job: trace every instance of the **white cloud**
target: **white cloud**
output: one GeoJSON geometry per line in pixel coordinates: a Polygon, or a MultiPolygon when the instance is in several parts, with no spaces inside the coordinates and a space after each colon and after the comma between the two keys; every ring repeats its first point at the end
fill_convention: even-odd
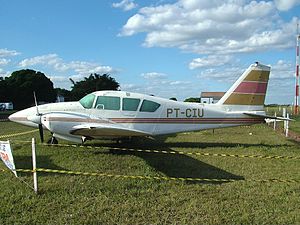
{"type": "Polygon", "coordinates": [[[22,60],[19,64],[20,67],[29,67],[35,65],[44,65],[55,66],[62,63],[62,59],[59,58],[57,54],[49,54],[47,55],[38,56],[31,58],[22,60]]]}
{"type": "Polygon", "coordinates": [[[14,50],[2,49],[0,49],[0,57],[4,58],[2,57],[8,57],[15,56],[20,54],[22,54],[14,50]]]}
{"type": "Polygon", "coordinates": [[[145,89],[146,88],[142,85],[130,83],[122,83],[124,84],[120,84],[120,89],[123,91],[133,92],[140,93],[144,93],[145,89]]]}
{"type": "Polygon", "coordinates": [[[125,11],[128,11],[138,7],[138,5],[133,1],[135,0],[122,0],[122,1],[117,3],[113,3],[112,6],[115,8],[120,8],[125,11]]]}
{"type": "Polygon", "coordinates": [[[287,11],[294,7],[295,6],[300,4],[300,0],[274,0],[276,6],[278,10],[283,11],[287,11]]]}
{"type": "Polygon", "coordinates": [[[166,98],[175,97],[182,100],[193,95],[193,93],[198,93],[199,87],[200,85],[195,82],[180,80],[173,80],[168,78],[171,77],[167,74],[158,72],[151,72],[147,73],[140,74],[146,80],[143,84],[139,85],[129,84],[121,85],[121,90],[136,92],[147,94],[151,94],[162,97],[166,98]]]}
{"type": "Polygon", "coordinates": [[[250,52],[261,51],[269,49],[281,49],[290,47],[294,45],[293,40],[296,20],[295,18],[288,22],[283,22],[280,18],[274,3],[271,1],[260,1],[228,0],[224,1],[218,0],[205,1],[201,0],[180,0],[173,4],[165,4],[157,6],[141,8],[138,13],[132,16],[123,27],[120,36],[130,36],[139,33],[146,33],[146,37],[144,41],[143,45],[147,47],[176,47],[189,52],[194,52],[200,54],[227,54],[243,52],[250,52]]]}
{"type": "Polygon", "coordinates": [[[51,69],[50,74],[57,74],[49,77],[54,83],[56,87],[70,88],[71,83],[68,78],[72,78],[74,81],[78,81],[89,75],[93,73],[104,74],[118,73],[118,69],[114,69],[113,67],[99,64],[100,63],[81,61],[74,61],[66,62],[56,54],[46,54],[48,55],[43,55],[25,59],[19,62],[19,67],[24,68],[33,67],[31,66],[39,67],[38,69],[45,71],[51,69]],[[74,74],[71,77],[70,74],[74,74]]]}
{"type": "Polygon", "coordinates": [[[196,76],[200,79],[206,79],[214,81],[228,83],[232,84],[238,77],[242,75],[242,73],[248,68],[238,65],[236,65],[232,67],[228,67],[224,68],[225,67],[217,68],[212,68],[206,69],[200,72],[201,73],[196,76]]]}
{"type": "Polygon", "coordinates": [[[36,65],[40,65],[49,66],[55,70],[60,72],[73,71],[83,77],[92,73],[110,73],[117,72],[117,70],[109,66],[105,66],[98,64],[100,63],[95,63],[83,61],[78,61],[64,62],[64,60],[60,58],[57,54],[49,54],[47,55],[38,56],[31,58],[22,60],[19,64],[20,67],[28,67],[36,65]]]}
{"type": "MultiPolygon", "coordinates": [[[[203,79],[208,79],[220,82],[224,82],[231,83],[237,79],[247,68],[247,66],[244,66],[237,64],[231,67],[209,68],[202,70],[197,76],[198,78],[203,79]]],[[[277,82],[282,84],[283,79],[284,80],[288,80],[287,79],[293,80],[293,79],[295,75],[295,69],[293,64],[284,60],[278,60],[275,64],[271,65],[270,64],[271,68],[270,79],[275,80],[273,79],[280,80],[282,81],[277,81],[277,82]]]]}
{"type": "Polygon", "coordinates": [[[49,78],[50,78],[52,82],[66,82],[64,81],[68,80],[68,78],[64,76],[51,76],[50,74],[49,78]]]}
{"type": "Polygon", "coordinates": [[[0,69],[0,77],[7,77],[11,74],[10,73],[9,71],[4,71],[1,67],[0,69]]]}
{"type": "Polygon", "coordinates": [[[104,66],[97,64],[99,63],[94,63],[82,61],[71,61],[73,62],[63,64],[62,67],[65,70],[73,70],[79,74],[83,74],[100,73],[110,73],[117,72],[117,70],[109,66],[104,66]]]}
{"type": "Polygon", "coordinates": [[[280,79],[280,80],[284,79],[288,79],[293,80],[293,79],[295,76],[295,66],[290,62],[288,62],[284,60],[278,60],[277,63],[271,66],[271,71],[270,78],[273,79],[280,79]]]}
{"type": "Polygon", "coordinates": [[[270,103],[287,104],[287,103],[291,104],[293,102],[295,93],[295,64],[284,60],[278,60],[275,64],[271,65],[271,70],[267,93],[267,102],[270,103]]]}
{"type": "Polygon", "coordinates": [[[10,59],[0,58],[0,66],[3,66],[9,64],[9,63],[11,60],[10,59]]]}
{"type": "Polygon", "coordinates": [[[157,79],[166,78],[167,76],[167,75],[163,73],[154,72],[151,72],[147,73],[142,73],[141,76],[146,79],[157,79]]]}
{"type": "Polygon", "coordinates": [[[168,83],[172,86],[178,86],[179,85],[180,86],[190,84],[192,83],[189,81],[172,81],[168,83]]]}
{"type": "Polygon", "coordinates": [[[227,55],[208,55],[210,56],[200,58],[196,58],[191,61],[193,62],[190,62],[189,67],[191,69],[201,68],[208,67],[213,67],[220,66],[224,65],[228,63],[232,60],[232,57],[227,55]]]}

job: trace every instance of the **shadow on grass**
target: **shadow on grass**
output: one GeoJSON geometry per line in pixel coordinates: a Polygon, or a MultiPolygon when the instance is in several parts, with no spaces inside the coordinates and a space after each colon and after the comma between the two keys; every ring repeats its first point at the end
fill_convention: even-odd
{"type": "MultiPolygon", "coordinates": [[[[106,143],[105,146],[107,147],[111,147],[110,154],[120,154],[133,155],[142,158],[150,166],[160,172],[169,177],[182,178],[194,178],[217,179],[225,179],[244,180],[244,177],[237,175],[231,173],[216,167],[203,162],[187,155],[156,153],[150,153],[134,152],[118,150],[114,149],[114,147],[121,148],[128,148],[160,150],[171,151],[175,150],[168,148],[168,145],[165,145],[159,141],[148,139],[141,140],[130,143],[123,143],[119,144],[113,143],[106,143]]],[[[228,181],[207,181],[203,182],[195,181],[185,181],[188,183],[201,183],[220,184],[228,181]]],[[[104,152],[94,152],[94,154],[109,154],[104,152]]]]}
{"type": "Polygon", "coordinates": [[[96,146],[108,147],[129,148],[145,149],[156,150],[167,150],[170,148],[192,148],[203,149],[216,147],[229,148],[234,148],[238,147],[238,148],[261,147],[271,148],[284,147],[289,147],[289,144],[274,144],[252,143],[241,143],[219,142],[164,142],[167,137],[163,136],[164,137],[159,137],[155,139],[140,137],[136,138],[129,142],[125,142],[117,144],[115,142],[103,143],[95,143],[96,146]]]}
{"type": "MultiPolygon", "coordinates": [[[[65,170],[65,168],[60,167],[54,164],[49,156],[45,156],[41,155],[42,156],[37,156],[37,168],[43,168],[59,170],[65,170]]],[[[30,156],[14,156],[14,161],[17,169],[32,169],[32,157],[30,156]]],[[[28,172],[18,172],[18,174],[22,174],[22,176],[32,176],[32,174],[28,172]]],[[[43,176],[51,176],[56,175],[53,173],[44,173],[38,172],[43,176]]]]}
{"type": "MultiPolygon", "coordinates": [[[[147,154],[139,153],[135,153],[135,155],[141,158],[147,162],[147,164],[169,177],[182,178],[195,178],[218,179],[228,179],[243,180],[244,178],[240,176],[233,174],[221,169],[203,162],[195,158],[184,155],[157,154],[153,153],[147,154]]],[[[211,182],[206,181],[201,183],[208,183],[219,184],[224,182],[217,182],[213,181],[211,182]]],[[[194,181],[188,181],[188,183],[200,183],[194,181]]]]}
{"type": "Polygon", "coordinates": [[[202,149],[216,147],[233,148],[238,147],[242,148],[257,147],[267,147],[271,148],[278,147],[287,147],[290,145],[286,144],[279,145],[267,144],[255,144],[241,143],[237,143],[219,142],[182,142],[178,143],[165,143],[166,148],[167,147],[180,148],[198,148],[202,149]]]}

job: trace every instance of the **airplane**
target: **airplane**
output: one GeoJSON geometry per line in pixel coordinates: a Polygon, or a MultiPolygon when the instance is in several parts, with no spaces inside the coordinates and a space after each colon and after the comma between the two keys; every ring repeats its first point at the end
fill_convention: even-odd
{"type": "Polygon", "coordinates": [[[9,116],[9,120],[25,125],[39,128],[41,141],[44,142],[43,129],[48,129],[52,134],[52,138],[47,142],[53,144],[57,143],[57,138],[77,143],[83,143],[87,140],[107,138],[116,139],[140,136],[154,136],[193,131],[264,123],[266,118],[273,119],[285,119],[280,117],[267,116],[264,110],[264,104],[270,72],[270,67],[257,62],[251,64],[219,101],[215,104],[206,104],[198,103],[180,102],[148,95],[123,91],[98,91],[88,94],[80,100],[75,102],[69,102],[51,103],[37,106],[35,95],[35,106],[17,112],[9,116]]]}

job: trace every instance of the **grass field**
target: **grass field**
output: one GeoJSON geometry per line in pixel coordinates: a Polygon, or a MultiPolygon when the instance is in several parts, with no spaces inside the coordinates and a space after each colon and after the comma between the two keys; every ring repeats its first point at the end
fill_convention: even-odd
{"type": "MultiPolygon", "coordinates": [[[[144,139],[136,140],[129,144],[116,144],[110,141],[100,141],[88,143],[100,147],[96,149],[65,147],[58,147],[37,145],[37,155],[38,167],[54,169],[126,175],[159,176],[178,177],[232,179],[240,180],[233,182],[210,182],[170,181],[81,176],[46,173],[39,173],[39,184],[40,192],[37,196],[30,188],[21,181],[32,183],[31,174],[20,173],[21,178],[17,179],[10,173],[0,172],[1,187],[0,196],[0,224],[163,224],[167,223],[180,224],[300,224],[300,183],[270,182],[251,181],[269,179],[300,180],[300,159],[261,159],[167,154],[155,153],[121,152],[110,152],[109,149],[113,147],[175,151],[217,153],[245,155],[279,155],[300,157],[299,144],[285,138],[265,125],[256,126],[231,128],[191,133],[184,133],[172,136],[162,137],[156,140],[144,139]]],[[[31,147],[29,143],[24,143],[19,141],[30,141],[32,136],[38,137],[38,132],[11,138],[17,168],[31,168],[31,147]]],[[[11,122],[0,122],[0,135],[26,131],[31,129],[11,122]]],[[[1,164],[0,169],[6,168],[1,164]]]]}

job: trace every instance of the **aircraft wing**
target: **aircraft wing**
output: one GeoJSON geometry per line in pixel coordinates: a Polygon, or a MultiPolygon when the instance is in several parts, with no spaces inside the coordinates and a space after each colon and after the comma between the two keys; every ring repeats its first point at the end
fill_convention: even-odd
{"type": "Polygon", "coordinates": [[[254,117],[258,117],[266,119],[276,120],[281,121],[295,121],[292,119],[283,117],[279,117],[264,115],[252,113],[243,113],[246,115],[254,117]]]}
{"type": "Polygon", "coordinates": [[[86,124],[78,125],[74,126],[70,132],[70,134],[84,136],[89,137],[93,137],[114,136],[125,136],[123,137],[130,136],[149,136],[152,134],[141,131],[133,129],[123,127],[113,124],[98,124],[88,123],[86,124]]]}

